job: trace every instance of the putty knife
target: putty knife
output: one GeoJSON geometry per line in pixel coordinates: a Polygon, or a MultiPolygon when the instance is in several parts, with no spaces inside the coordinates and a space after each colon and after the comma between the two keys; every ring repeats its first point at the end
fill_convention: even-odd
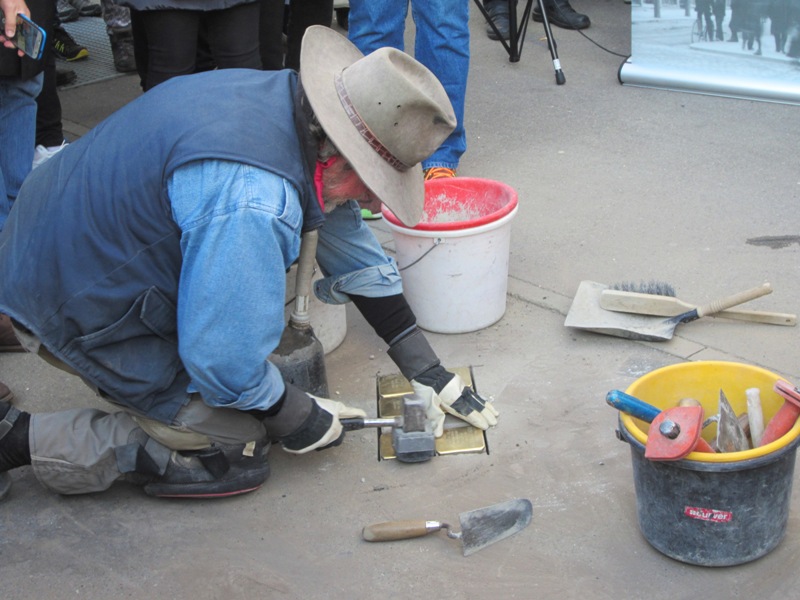
{"type": "Polygon", "coordinates": [[[472,554],[495,542],[502,540],[527,527],[532,520],[532,503],[526,499],[516,499],[463,513],[459,516],[461,532],[453,532],[449,524],[437,521],[415,520],[393,521],[369,525],[362,530],[362,538],[370,542],[393,541],[421,537],[433,532],[445,529],[448,537],[462,540],[464,557],[472,554]]]}
{"type": "Polygon", "coordinates": [[[719,419],[717,425],[717,433],[716,444],[718,452],[736,452],[750,449],[750,445],[746,435],[735,413],[723,391],[719,391],[719,419]]]}

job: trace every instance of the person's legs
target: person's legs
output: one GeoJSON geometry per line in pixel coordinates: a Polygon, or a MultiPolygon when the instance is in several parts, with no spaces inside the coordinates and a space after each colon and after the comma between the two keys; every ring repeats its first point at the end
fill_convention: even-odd
{"type": "Polygon", "coordinates": [[[453,107],[457,121],[456,128],[437,150],[423,162],[423,168],[442,167],[455,170],[458,166],[460,158],[466,149],[466,136],[464,126],[464,111],[469,63],[469,3],[462,0],[412,0],[412,15],[416,25],[415,58],[433,72],[443,85],[453,107]]]}
{"type": "Polygon", "coordinates": [[[77,494],[103,491],[122,478],[144,484],[145,491],[151,495],[190,496],[232,495],[253,490],[260,486],[269,474],[266,453],[269,446],[263,425],[255,418],[240,411],[208,408],[197,396],[179,412],[172,427],[124,412],[109,413],[95,409],[78,409],[48,413],[36,413],[30,416],[30,463],[37,478],[44,487],[61,494],[77,494]]]}
{"type": "Polygon", "coordinates": [[[283,68],[284,60],[283,28],[285,7],[284,0],[259,0],[260,4],[259,23],[259,44],[262,66],[263,70],[279,70],[283,68]]]}
{"type": "Polygon", "coordinates": [[[182,10],[156,10],[139,12],[147,41],[147,73],[145,83],[145,91],[173,77],[191,74],[195,72],[200,13],[196,11],[182,10]]]}
{"type": "MultiPolygon", "coordinates": [[[[234,495],[257,489],[270,474],[266,459],[269,443],[263,423],[253,416],[239,411],[206,406],[198,394],[193,394],[169,425],[123,410],[111,413],[95,409],[77,409],[48,413],[30,414],[10,407],[7,397],[0,400],[0,473],[30,464],[37,478],[44,487],[61,494],[91,493],[105,490],[118,480],[125,479],[144,485],[145,493],[157,496],[209,497],[234,495]]],[[[27,330],[15,324],[14,333],[23,346],[50,364],[76,376],[81,375],[54,356],[27,330]]]]}
{"type": "Polygon", "coordinates": [[[36,99],[42,87],[43,73],[25,81],[15,78],[0,77],[0,150],[0,214],[0,231],[2,229],[21,186],[25,178],[31,170],[35,144],[36,122],[36,99]]]}
{"type": "Polygon", "coordinates": [[[381,47],[388,46],[404,51],[404,39],[405,23],[408,12],[409,0],[350,0],[350,4],[348,37],[359,49],[363,54],[368,54],[381,47]]]}
{"type": "Polygon", "coordinates": [[[116,70],[123,73],[132,72],[137,70],[134,56],[133,39],[130,9],[120,5],[114,0],[101,0],[102,14],[109,38],[116,70]]]}
{"type": "Polygon", "coordinates": [[[287,29],[287,51],[285,63],[286,68],[299,70],[300,64],[300,53],[302,38],[307,28],[313,25],[319,25],[330,26],[333,14],[333,0],[292,0],[289,7],[289,17],[287,29]]]}
{"type": "Polygon", "coordinates": [[[232,68],[240,68],[261,69],[262,65],[259,46],[260,2],[252,2],[235,6],[222,10],[205,12],[207,25],[208,41],[215,64],[219,69],[232,68]]]}
{"type": "Polygon", "coordinates": [[[45,49],[43,87],[37,98],[35,149],[33,166],[36,167],[65,147],[66,143],[62,126],[62,109],[57,90],[56,77],[56,61],[52,46],[45,49]]]}

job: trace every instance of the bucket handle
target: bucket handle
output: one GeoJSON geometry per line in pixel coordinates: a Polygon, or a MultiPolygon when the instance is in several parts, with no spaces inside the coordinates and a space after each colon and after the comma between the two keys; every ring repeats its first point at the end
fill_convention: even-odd
{"type": "Polygon", "coordinates": [[[409,264],[403,267],[398,267],[398,271],[403,271],[413,266],[422,260],[426,256],[435,248],[443,242],[443,238],[436,238],[432,246],[427,250],[420,256],[415,260],[409,264]]]}

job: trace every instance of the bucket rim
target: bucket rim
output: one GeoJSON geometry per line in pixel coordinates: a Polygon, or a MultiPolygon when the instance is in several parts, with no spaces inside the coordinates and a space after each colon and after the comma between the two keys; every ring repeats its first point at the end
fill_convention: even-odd
{"type": "Polygon", "coordinates": [[[431,180],[424,183],[426,189],[450,185],[457,183],[463,183],[468,184],[477,182],[488,183],[507,192],[510,200],[501,208],[488,214],[475,219],[440,223],[431,223],[421,222],[413,227],[409,227],[402,223],[387,206],[383,205],[382,212],[388,223],[402,230],[412,230],[437,232],[456,231],[476,228],[499,220],[516,209],[518,204],[518,196],[516,190],[506,183],[485,178],[465,177],[456,177],[431,180]]]}
{"type": "MultiPolygon", "coordinates": [[[[782,449],[790,444],[800,436],[800,419],[798,419],[793,426],[784,436],[766,445],[744,451],[712,454],[706,453],[692,452],[681,460],[705,463],[729,463],[746,461],[766,456],[782,449]]],[[[670,371],[683,369],[690,365],[738,365],[748,367],[776,380],[784,378],[766,369],[753,365],[731,361],[690,361],[666,366],[649,372],[638,379],[626,389],[626,393],[635,395],[633,387],[653,377],[662,376],[670,371]]],[[[648,435],[635,425],[634,418],[625,413],[620,413],[619,418],[621,423],[625,430],[623,434],[631,437],[646,446],[648,435]]]]}

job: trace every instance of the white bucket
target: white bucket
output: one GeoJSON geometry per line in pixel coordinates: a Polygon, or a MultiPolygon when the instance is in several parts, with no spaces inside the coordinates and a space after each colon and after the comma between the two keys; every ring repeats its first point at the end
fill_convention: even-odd
{"type": "Polygon", "coordinates": [[[426,330],[439,333],[466,333],[487,327],[498,321],[505,313],[508,274],[511,222],[517,212],[517,195],[514,189],[500,182],[474,178],[449,178],[426,181],[425,217],[415,228],[406,228],[386,206],[382,211],[394,239],[406,297],[417,318],[417,324],[426,330]]]}

